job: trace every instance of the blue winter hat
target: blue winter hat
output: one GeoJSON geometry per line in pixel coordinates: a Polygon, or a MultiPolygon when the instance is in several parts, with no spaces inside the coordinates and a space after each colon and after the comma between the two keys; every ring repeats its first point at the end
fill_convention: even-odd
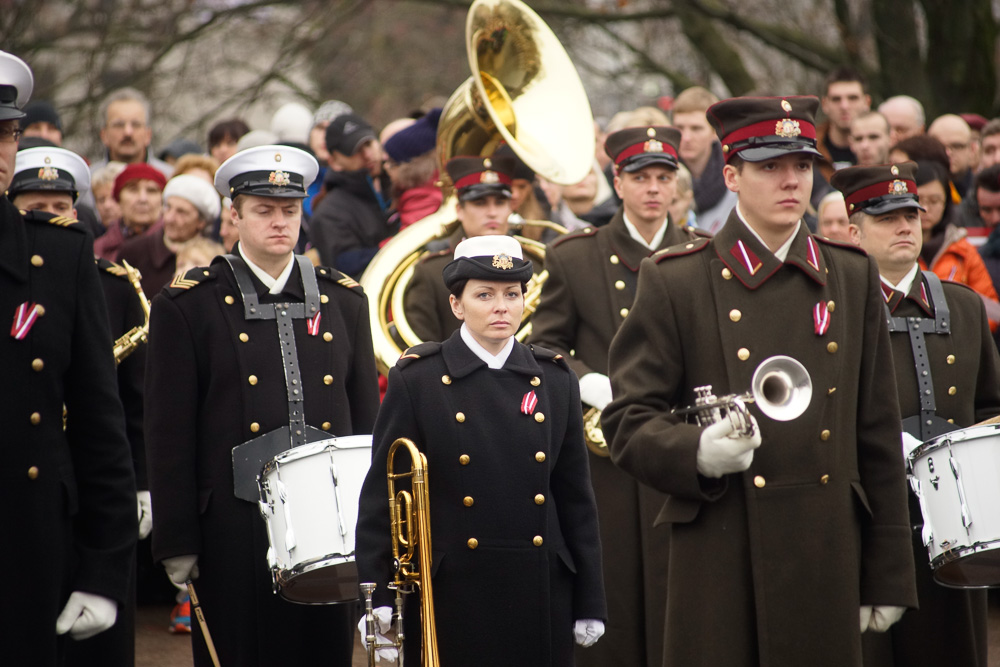
{"type": "Polygon", "coordinates": [[[438,124],[441,113],[441,108],[435,108],[412,124],[390,137],[384,144],[385,151],[394,162],[399,163],[407,162],[434,149],[436,142],[438,124]]]}

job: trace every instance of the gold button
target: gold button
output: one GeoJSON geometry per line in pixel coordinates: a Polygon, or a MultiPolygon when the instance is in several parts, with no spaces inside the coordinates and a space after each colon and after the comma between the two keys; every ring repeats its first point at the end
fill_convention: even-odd
{"type": "Polygon", "coordinates": [[[735,322],[739,322],[742,316],[741,312],[737,309],[732,309],[729,314],[731,321],[735,322]]]}
{"type": "Polygon", "coordinates": [[[251,423],[250,428],[251,432],[255,433],[259,432],[260,428],[260,427],[259,423],[255,422],[251,423]]]}
{"type": "Polygon", "coordinates": [[[325,332],[323,336],[324,341],[328,342],[332,341],[333,337],[332,333],[328,332],[325,332]]]}
{"type": "Polygon", "coordinates": [[[329,302],[329,297],[324,294],[320,296],[320,299],[321,303],[325,304],[329,302]]]}
{"type": "Polygon", "coordinates": [[[235,301],[234,297],[230,295],[226,295],[224,299],[224,300],[226,304],[231,305],[235,303],[235,301]]]}
{"type": "Polygon", "coordinates": [[[453,382],[452,381],[449,375],[443,375],[441,378],[441,382],[445,385],[449,385],[453,382]]]}
{"type": "Polygon", "coordinates": [[[538,494],[534,497],[534,501],[536,505],[540,505],[544,504],[545,500],[545,496],[542,494],[538,494]]]}
{"type": "Polygon", "coordinates": [[[30,466],[27,472],[27,475],[30,480],[36,480],[39,474],[39,470],[37,466],[30,466]]]}
{"type": "Polygon", "coordinates": [[[693,248],[695,244],[691,243],[687,243],[689,244],[686,244],[685,248],[689,250],[693,248]]]}
{"type": "Polygon", "coordinates": [[[460,464],[464,466],[464,465],[468,465],[470,461],[470,459],[469,455],[464,454],[459,457],[460,464]]]}
{"type": "Polygon", "coordinates": [[[540,451],[535,453],[535,460],[540,463],[544,462],[546,460],[546,456],[544,452],[540,451]]]}
{"type": "Polygon", "coordinates": [[[950,418],[947,420],[949,424],[954,424],[954,419],[952,418],[950,418]]]}
{"type": "Polygon", "coordinates": [[[203,273],[204,276],[209,276],[210,274],[208,270],[204,270],[203,273]]]}
{"type": "Polygon", "coordinates": [[[543,542],[543,538],[537,535],[533,538],[532,542],[534,546],[538,547],[542,546],[543,542]]]}
{"type": "Polygon", "coordinates": [[[467,496],[463,498],[463,504],[467,507],[471,507],[474,503],[474,499],[470,496],[467,496]]]}
{"type": "Polygon", "coordinates": [[[823,429],[820,434],[820,440],[825,441],[829,440],[831,434],[830,430],[826,429],[823,429]]]}
{"type": "Polygon", "coordinates": [[[766,483],[765,477],[759,475],[754,477],[754,485],[758,488],[763,488],[766,483]]]}
{"type": "Polygon", "coordinates": [[[727,268],[723,268],[721,273],[722,277],[726,280],[728,280],[732,279],[733,275],[730,269],[727,268]]]}
{"type": "Polygon", "coordinates": [[[249,337],[248,334],[244,333],[240,333],[239,335],[239,339],[240,341],[245,343],[249,341],[249,337]]]}
{"type": "Polygon", "coordinates": [[[750,356],[750,351],[746,348],[740,348],[737,354],[738,358],[742,361],[748,360],[750,356]]]}
{"type": "Polygon", "coordinates": [[[951,365],[955,363],[956,358],[955,355],[948,355],[946,359],[947,364],[951,365]]]}
{"type": "Polygon", "coordinates": [[[835,307],[835,303],[833,300],[829,300],[827,304],[827,308],[830,313],[834,312],[835,307]]]}
{"type": "Polygon", "coordinates": [[[30,416],[30,423],[33,425],[38,425],[41,420],[41,415],[37,412],[33,412],[30,416]]]}
{"type": "Polygon", "coordinates": [[[541,423],[545,421],[545,417],[543,413],[539,412],[534,414],[534,418],[536,422],[541,423]]]}
{"type": "Polygon", "coordinates": [[[834,394],[836,390],[836,387],[832,387],[828,389],[828,396],[834,394]]]}
{"type": "Polygon", "coordinates": [[[32,361],[31,366],[33,370],[37,371],[41,371],[44,367],[44,363],[41,358],[37,358],[32,361]]]}
{"type": "Polygon", "coordinates": [[[469,549],[476,549],[478,546],[478,540],[475,538],[469,538],[467,542],[467,545],[469,549]]]}
{"type": "Polygon", "coordinates": [[[610,258],[610,262],[615,265],[619,264],[619,259],[617,255],[611,255],[610,258]]]}
{"type": "Polygon", "coordinates": [[[538,387],[541,383],[541,381],[539,377],[535,376],[530,380],[530,385],[536,387],[538,387]]]}
{"type": "Polygon", "coordinates": [[[324,269],[319,269],[319,273],[322,275],[327,275],[327,271],[324,269]]]}
{"type": "Polygon", "coordinates": [[[324,375],[323,380],[324,384],[329,385],[333,384],[333,377],[330,375],[324,375]]]}
{"type": "Polygon", "coordinates": [[[619,291],[623,291],[625,289],[625,285],[624,281],[620,280],[619,280],[614,283],[615,288],[619,291]]]}
{"type": "Polygon", "coordinates": [[[825,474],[821,476],[820,481],[821,484],[827,484],[829,480],[830,476],[827,474],[825,474]]]}
{"type": "Polygon", "coordinates": [[[828,343],[827,348],[828,352],[832,354],[837,352],[838,348],[838,344],[835,342],[832,342],[828,343]]]}
{"type": "Polygon", "coordinates": [[[37,255],[33,255],[30,259],[31,264],[36,267],[40,267],[43,266],[44,262],[43,258],[39,255],[35,254],[37,255]]]}
{"type": "Polygon", "coordinates": [[[258,380],[257,376],[253,375],[249,375],[248,381],[251,386],[255,386],[257,384],[258,380]]]}
{"type": "Polygon", "coordinates": [[[628,315],[630,309],[626,308],[621,308],[620,313],[621,317],[624,318],[628,315]]]}
{"type": "Polygon", "coordinates": [[[950,386],[948,390],[948,394],[952,396],[956,395],[958,389],[954,386],[950,386]]]}
{"type": "Polygon", "coordinates": [[[326,421],[322,423],[321,428],[326,431],[330,430],[331,426],[332,426],[330,422],[326,421]]]}
{"type": "Polygon", "coordinates": [[[466,418],[463,412],[460,412],[456,413],[455,418],[458,423],[464,423],[464,422],[466,418]]]}
{"type": "Polygon", "coordinates": [[[40,317],[45,315],[45,309],[42,305],[38,304],[40,305],[36,305],[35,311],[38,317],[39,316],[40,317]]]}

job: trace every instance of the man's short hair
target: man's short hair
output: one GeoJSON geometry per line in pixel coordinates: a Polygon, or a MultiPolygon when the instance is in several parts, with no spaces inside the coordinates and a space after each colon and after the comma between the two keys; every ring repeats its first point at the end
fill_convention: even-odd
{"type": "Polygon", "coordinates": [[[869,118],[875,116],[881,118],[885,125],[885,130],[887,134],[890,132],[890,124],[887,118],[883,114],[876,110],[868,110],[860,113],[854,118],[852,122],[869,118]]]}
{"type": "Polygon", "coordinates": [[[679,94],[674,101],[672,112],[675,114],[681,113],[704,112],[712,105],[718,102],[719,98],[712,92],[700,86],[694,86],[686,89],[679,94]]]}
{"type": "Polygon", "coordinates": [[[975,180],[975,184],[977,189],[981,188],[992,193],[1000,193],[1000,163],[989,167],[978,173],[975,180]]]}
{"type": "Polygon", "coordinates": [[[980,131],[980,140],[981,140],[989,136],[1000,134],[1000,118],[994,118],[987,123],[980,131]]]}
{"type": "Polygon", "coordinates": [[[105,127],[108,121],[108,110],[113,103],[121,101],[134,101],[140,103],[143,107],[145,115],[145,120],[147,125],[151,124],[152,120],[151,115],[151,106],[148,98],[141,92],[135,88],[125,87],[114,91],[107,96],[101,105],[99,113],[105,127]]]}
{"type": "Polygon", "coordinates": [[[849,224],[857,226],[859,228],[861,228],[863,222],[869,214],[867,214],[863,209],[859,209],[849,215],[849,224]]]}
{"type": "Polygon", "coordinates": [[[218,122],[209,130],[208,137],[208,143],[209,151],[213,147],[228,139],[235,143],[243,136],[249,132],[251,128],[241,119],[236,118],[218,122]]]}
{"type": "Polygon", "coordinates": [[[670,122],[665,113],[655,107],[645,106],[633,110],[617,112],[610,120],[605,128],[607,135],[620,130],[632,127],[657,126],[669,126],[670,122]]]}
{"type": "Polygon", "coordinates": [[[863,94],[868,94],[868,86],[866,78],[858,71],[851,67],[843,66],[835,69],[826,76],[824,84],[824,96],[828,95],[830,86],[835,83],[848,82],[856,82],[860,84],[862,89],[863,94]]]}

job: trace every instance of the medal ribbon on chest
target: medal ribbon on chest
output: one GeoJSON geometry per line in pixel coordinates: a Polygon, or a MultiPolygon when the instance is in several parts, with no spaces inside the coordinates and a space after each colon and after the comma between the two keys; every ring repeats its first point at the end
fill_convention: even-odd
{"type": "Polygon", "coordinates": [[[816,304],[813,309],[814,323],[814,330],[816,334],[821,336],[825,334],[829,328],[831,315],[828,306],[826,302],[821,301],[816,304]]]}
{"type": "Polygon", "coordinates": [[[538,402],[537,396],[534,390],[531,390],[523,396],[521,403],[521,413],[528,415],[533,414],[538,402]]]}
{"type": "Polygon", "coordinates": [[[34,303],[24,302],[15,311],[14,319],[11,330],[11,336],[17,340],[23,340],[39,316],[39,306],[34,303]]]}
{"type": "Polygon", "coordinates": [[[321,312],[317,312],[313,317],[306,320],[307,326],[307,331],[310,336],[317,336],[319,332],[319,328],[321,319],[321,312]]]}

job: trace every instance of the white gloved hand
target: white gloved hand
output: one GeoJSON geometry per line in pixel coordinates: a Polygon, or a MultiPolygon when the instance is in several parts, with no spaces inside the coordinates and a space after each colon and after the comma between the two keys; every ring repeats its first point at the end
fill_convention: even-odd
{"type": "Polygon", "coordinates": [[[583,647],[589,647],[596,643],[605,632],[605,626],[602,620],[595,619],[581,619],[574,622],[574,637],[577,644],[583,647]]]}
{"type": "Polygon", "coordinates": [[[163,565],[170,580],[175,584],[179,586],[184,586],[189,579],[194,580],[198,578],[199,572],[197,564],[198,556],[195,554],[167,558],[163,560],[163,565]]]}
{"type": "MultiPolygon", "coordinates": [[[[393,608],[389,606],[381,606],[374,609],[376,644],[389,644],[393,643],[384,633],[388,632],[392,626],[392,620],[393,608]]],[[[384,660],[390,663],[397,663],[398,651],[394,646],[376,649],[376,663],[384,660]]],[[[366,616],[362,616],[358,626],[363,646],[367,652],[368,648],[366,616]]]]}
{"type": "Polygon", "coordinates": [[[117,613],[117,603],[110,599],[102,596],[90,593],[75,591],[70,596],[56,623],[56,634],[61,635],[67,633],[75,640],[83,640],[94,636],[112,627],[116,621],[117,613]]]}
{"type": "Polygon", "coordinates": [[[904,431],[902,433],[902,444],[904,459],[906,459],[912,450],[923,443],[908,432],[904,431]]]}
{"type": "Polygon", "coordinates": [[[599,410],[603,410],[612,400],[613,396],[610,380],[607,375],[595,372],[591,372],[582,376],[579,380],[581,399],[583,403],[595,407],[599,410]]]}
{"type": "Polygon", "coordinates": [[[738,436],[729,419],[724,419],[705,428],[701,433],[697,456],[697,471],[706,477],[719,478],[726,474],[745,471],[750,467],[753,457],[753,452],[761,443],[760,430],[753,416],[748,415],[754,429],[754,436],[738,436]]]}
{"type": "Polygon", "coordinates": [[[137,491],[138,519],[138,536],[140,540],[147,538],[152,529],[151,498],[150,491],[137,491]]]}
{"type": "Polygon", "coordinates": [[[900,620],[906,610],[906,607],[894,606],[861,606],[860,611],[861,632],[868,630],[876,632],[884,632],[888,630],[890,626],[900,620]]]}

